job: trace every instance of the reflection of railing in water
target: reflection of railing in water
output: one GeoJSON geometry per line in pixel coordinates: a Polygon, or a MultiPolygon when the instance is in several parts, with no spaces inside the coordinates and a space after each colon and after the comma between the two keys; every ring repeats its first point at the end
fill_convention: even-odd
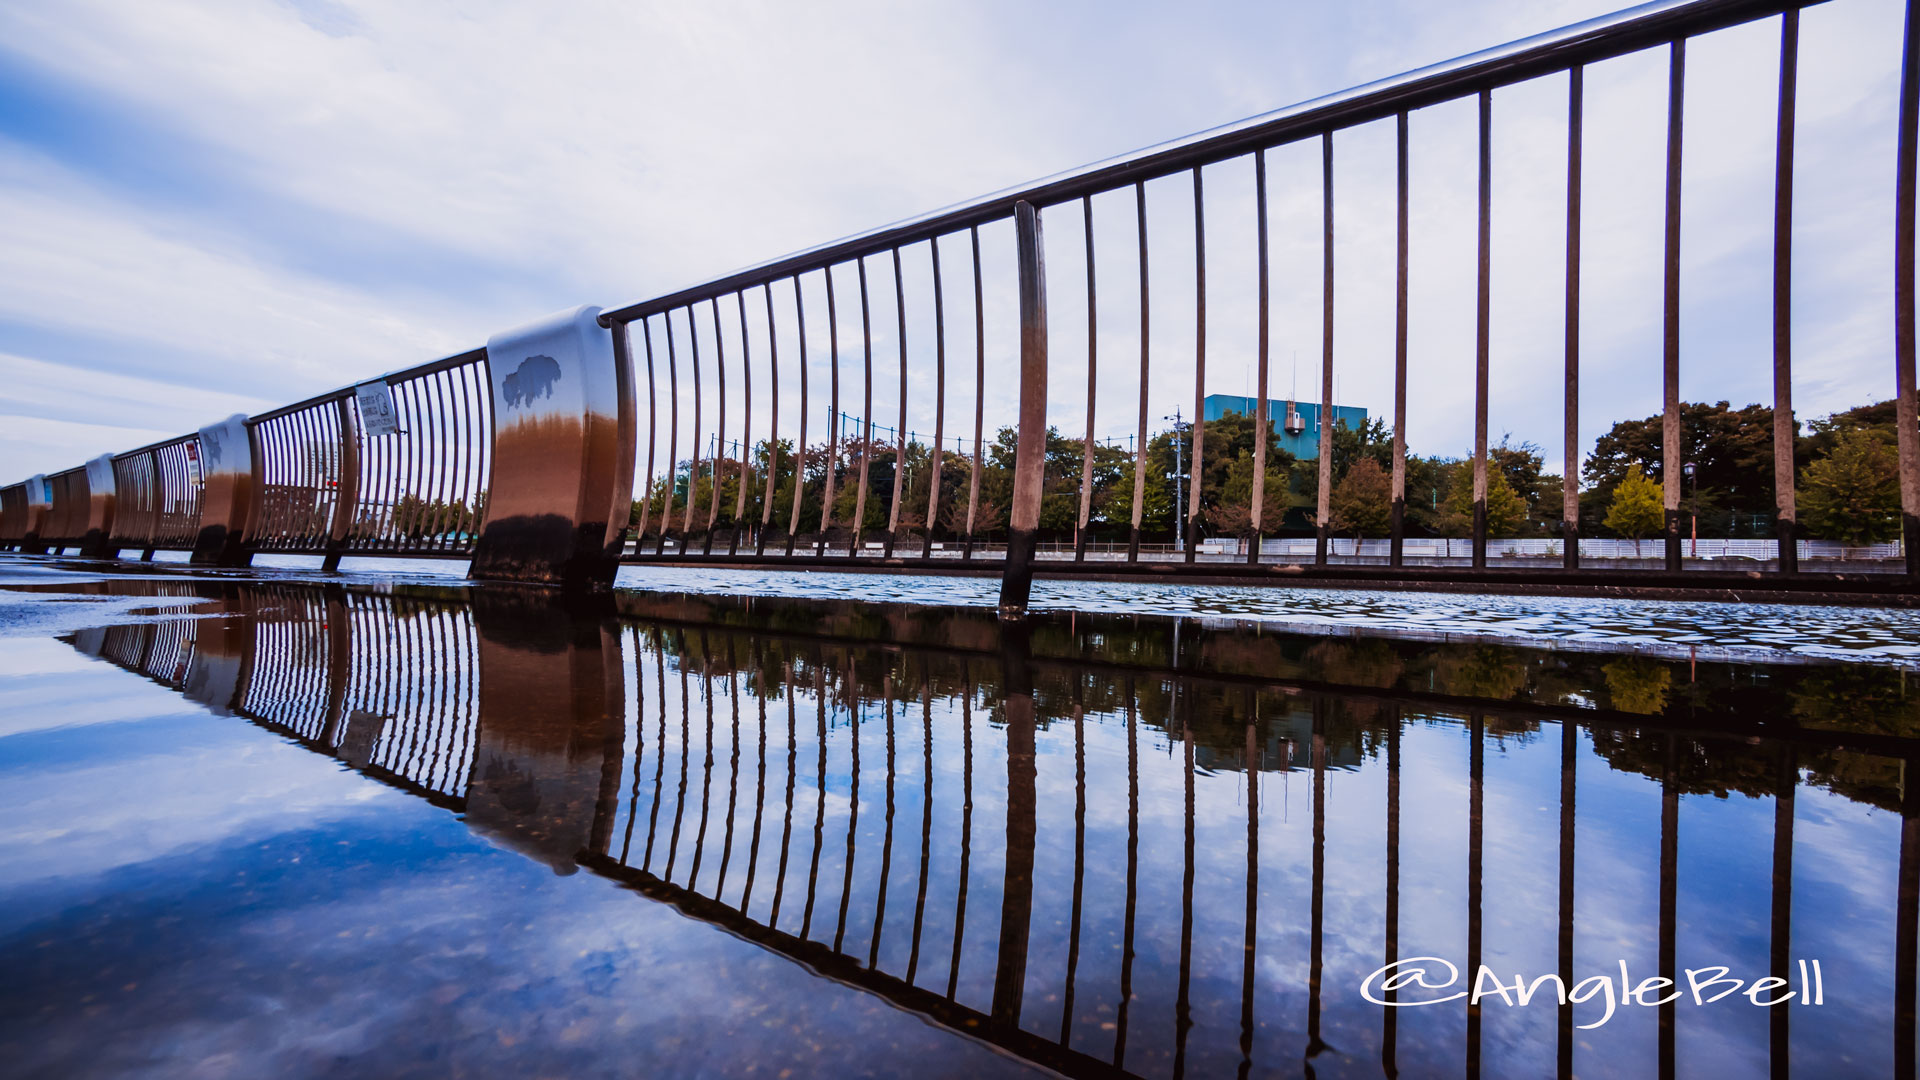
{"type": "MultiPolygon", "coordinates": [[[[1794,484],[1791,326],[1800,0],[1696,0],[1645,5],[1133,153],[604,312],[586,308],[491,340],[486,347],[238,422],[251,448],[249,471],[222,482],[247,495],[196,501],[193,545],[201,561],[244,562],[254,551],[475,556],[475,575],[574,584],[610,581],[618,562],[717,560],[744,566],[932,567],[999,574],[1008,611],[1025,609],[1045,498],[1055,500],[1046,531],[1073,544],[1072,557],[1039,564],[1050,575],[1495,587],[1521,590],[1698,589],[1724,595],[1829,593],[1910,603],[1920,568],[1920,420],[1916,420],[1913,241],[1920,68],[1910,4],[1899,83],[1894,219],[1894,380],[1906,577],[1799,572],[1794,484]],[[1312,552],[1263,554],[1258,538],[1279,529],[1262,481],[1216,506],[1191,482],[1166,527],[1185,541],[1177,555],[1142,548],[1150,435],[1155,373],[1166,379],[1168,346],[1150,332],[1154,307],[1194,324],[1172,361],[1192,374],[1194,414],[1204,416],[1210,339],[1217,381],[1223,339],[1254,361],[1254,401],[1270,395],[1269,187],[1268,152],[1315,150],[1320,227],[1320,411],[1335,409],[1335,139],[1390,130],[1396,148],[1394,414],[1386,566],[1331,565],[1333,427],[1320,424],[1312,552]],[[1686,569],[1682,551],[1682,125],[1689,41],[1777,18],[1771,262],[1777,569],[1686,569]],[[1665,61],[1665,162],[1661,250],[1663,571],[1579,566],[1582,163],[1611,149],[1584,141],[1585,72],[1630,56],[1665,61]],[[1559,567],[1499,568],[1488,564],[1489,469],[1494,103],[1528,84],[1566,87],[1564,372],[1559,567]],[[1470,567],[1408,566],[1404,541],[1409,360],[1409,136],[1434,106],[1475,110],[1477,254],[1470,567]],[[1055,275],[1085,283],[1086,408],[1050,411],[1045,214],[1085,242],[1054,246],[1055,275]],[[1003,489],[983,497],[989,351],[1019,398],[990,422],[1014,438],[1003,489]],[[1138,396],[1118,410],[1098,400],[1099,358],[1138,346],[1138,396]],[[1223,250],[1245,256],[1238,286],[1257,298],[1255,326],[1222,334],[1223,250]],[[1151,295],[1150,245],[1185,270],[1190,229],[1193,292],[1151,295]],[[1101,496],[1106,542],[1126,545],[1126,559],[1088,560],[1097,470],[1112,474],[1101,496]],[[1118,256],[1126,300],[1100,308],[1096,248],[1118,256]],[[1096,416],[1134,427],[1132,448],[1097,462],[1096,416]],[[910,392],[932,397],[931,447],[909,438],[910,392]],[[1240,557],[1205,559],[1198,543],[1205,524],[1244,543],[1240,557]],[[1177,244],[1151,239],[1150,197],[1179,218],[1177,244]],[[1213,175],[1214,336],[1208,339],[1208,173],[1213,175]],[[1054,465],[1048,491],[1047,435],[1057,427],[1081,444],[1054,465]],[[1220,196],[1227,186],[1252,189],[1250,222],[1220,196]],[[843,439],[840,420],[853,405],[856,355],[861,431],[843,439]],[[973,402],[949,415],[948,390],[973,402]],[[978,550],[1003,533],[1003,557],[978,550]],[[369,400],[382,433],[366,437],[369,400]],[[641,508],[630,522],[637,469],[641,508]]],[[[104,550],[109,538],[74,531],[73,498],[57,494],[45,528],[35,526],[38,492],[0,491],[0,545],[104,550]]],[[[1252,475],[1266,478],[1273,422],[1265,406],[1245,435],[1252,475]]],[[[113,473],[129,503],[153,503],[151,465],[113,473]]],[[[1173,446],[1203,464],[1223,434],[1198,423],[1173,446]]],[[[150,527],[111,531],[114,544],[180,545],[180,532],[150,527]]]]}
{"type": "MultiPolygon", "coordinates": [[[[196,617],[161,620],[83,632],[76,641],[83,649],[179,690],[208,708],[240,715],[405,789],[456,803],[465,796],[479,708],[476,647],[471,611],[459,603],[334,590],[253,585],[236,594],[211,597],[213,610],[194,609],[196,617]]],[[[158,595],[183,597],[205,595],[185,585],[162,585],[158,595]]]]}
{"type": "MultiPolygon", "coordinates": [[[[1501,767],[1558,723],[1558,852],[1538,852],[1557,881],[1551,968],[1571,983],[1576,951],[1574,847],[1582,740],[1610,767],[1658,785],[1658,843],[1645,851],[1657,913],[1655,973],[1671,977],[1689,937],[1676,905],[1682,887],[1714,893],[1679,865],[1683,794],[1735,791],[1773,799],[1768,944],[1752,965],[1793,979],[1794,791],[1819,786],[1901,814],[1893,1030],[1896,1060],[1914,1040],[1914,925],[1920,918],[1920,800],[1897,772],[1920,755],[1909,726],[1877,721],[1879,732],[1821,730],[1802,719],[1754,713],[1745,731],[1686,729],[1688,702],[1656,716],[1490,699],[1499,652],[1434,643],[1436,690],[1418,697],[1382,685],[1387,654],[1350,642],[1308,644],[1321,679],[1236,675],[1197,629],[1170,645],[1167,621],[1081,618],[1076,635],[1042,620],[1030,641],[972,647],[982,614],[895,610],[890,641],[845,632],[884,630],[862,609],[755,608],[691,598],[598,613],[574,619],[535,603],[423,593],[162,583],[172,595],[212,594],[195,617],[87,632],[79,646],[466,814],[472,827],[562,870],[578,863],[933,1020],[1073,1076],[1212,1074],[1292,1061],[1301,1050],[1274,1033],[1303,1028],[1309,1058],[1354,1041],[1353,940],[1376,941],[1384,964],[1432,933],[1426,919],[1404,925],[1402,862],[1432,874],[1429,837],[1463,823],[1436,818],[1428,784],[1403,792],[1404,741],[1437,724],[1465,736],[1464,883],[1466,971],[1501,949],[1488,914],[1534,875],[1489,838],[1491,793],[1529,783],[1528,800],[1553,801],[1546,770],[1501,767]],[[1267,786],[1297,771],[1310,785],[1312,815],[1302,836],[1267,786]],[[1333,776],[1385,771],[1375,795],[1331,810],[1333,776]],[[1353,821],[1382,813],[1383,851],[1352,847],[1353,821]],[[1355,875],[1385,855],[1381,892],[1356,908],[1355,875]],[[1270,974],[1300,960],[1304,983],[1270,974]]],[[[1372,1020],[1387,1069],[1435,1036],[1404,1042],[1396,1009],[1372,1020]]],[[[1583,807],[1604,851],[1618,804],[1602,782],[1583,807]]],[[[1465,1006],[1457,1050],[1472,1068],[1486,1039],[1484,1010],[1465,1006]]],[[[1578,1033],[1567,1005],[1552,1028],[1559,1073],[1571,1075],[1578,1033]]],[[[1840,673],[1769,671],[1780,692],[1805,698],[1840,673]]],[[[1650,1052],[1665,1067],[1676,1059],[1676,1011],[1664,1008],[1650,1052]]],[[[1585,878],[1586,904],[1632,902],[1632,884],[1585,878]]],[[[1791,1013],[1774,1009],[1767,1053],[1785,1062],[1791,1013]]],[[[1868,698],[1859,682],[1825,691],[1868,698]]],[[[1869,925],[1851,940],[1877,949],[1869,925]]]]}

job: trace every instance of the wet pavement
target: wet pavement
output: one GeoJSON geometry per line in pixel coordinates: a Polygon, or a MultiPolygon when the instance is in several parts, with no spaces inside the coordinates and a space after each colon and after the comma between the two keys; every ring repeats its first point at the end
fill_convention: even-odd
{"type": "MultiPolygon", "coordinates": [[[[1899,613],[1851,611],[1892,647],[1793,653],[1757,630],[1728,644],[1734,610],[1687,610],[1559,608],[1565,601],[1449,597],[1439,615],[1395,621],[1405,595],[1319,627],[1279,626],[1280,601],[1237,614],[1231,589],[1163,597],[1150,589],[1069,611],[1058,596],[1015,633],[961,592],[879,604],[818,597],[822,576],[676,592],[667,581],[585,602],[422,575],[103,573],[84,564],[0,559],[0,992],[0,1075],[846,1076],[1067,1074],[1072,1076],[1377,1075],[1911,1075],[1915,1042],[1915,926],[1920,917],[1920,798],[1905,782],[1920,749],[1920,698],[1899,613]],[[1456,999],[1482,963],[1500,984],[1549,979],[1527,1004],[1513,991],[1456,999]],[[1775,974],[1782,1007],[1713,994],[1775,974]],[[1435,631],[1480,611],[1523,632],[1435,631]],[[1665,973],[1684,993],[1665,1005],[1634,986],[1665,973]],[[1577,621],[1645,632],[1555,637],[1577,621]]],[[[858,575],[872,595],[928,586],[858,575]]]]}

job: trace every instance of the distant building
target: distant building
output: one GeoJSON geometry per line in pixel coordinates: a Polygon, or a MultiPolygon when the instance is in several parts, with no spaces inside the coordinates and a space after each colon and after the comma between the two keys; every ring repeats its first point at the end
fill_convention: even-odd
{"type": "MultiPolygon", "coordinates": [[[[1320,405],[1316,402],[1291,402],[1269,398],[1267,406],[1280,446],[1299,459],[1317,459],[1320,435],[1320,405]]],[[[1255,399],[1247,396],[1215,394],[1204,397],[1204,418],[1208,421],[1220,420],[1230,413],[1253,415],[1255,411],[1255,399]]],[[[1367,410],[1361,407],[1334,405],[1333,410],[1333,423],[1343,422],[1351,429],[1356,429],[1369,418],[1367,410]]]]}

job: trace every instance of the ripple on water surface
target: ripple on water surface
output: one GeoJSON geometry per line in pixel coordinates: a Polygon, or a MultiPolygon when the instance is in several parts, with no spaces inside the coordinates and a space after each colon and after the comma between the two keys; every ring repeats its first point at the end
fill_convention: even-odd
{"type": "MultiPolygon", "coordinates": [[[[1890,608],[1353,590],[1310,587],[1197,585],[1035,580],[1031,605],[1047,610],[1253,620],[1302,632],[1378,631],[1433,636],[1473,635],[1582,649],[1682,650],[1705,658],[1758,652],[1920,665],[1920,610],[1890,608]]],[[[721,568],[622,567],[617,582],[621,587],[726,595],[848,599],[937,605],[992,606],[997,600],[998,578],[833,572],[770,572],[721,568]]]]}

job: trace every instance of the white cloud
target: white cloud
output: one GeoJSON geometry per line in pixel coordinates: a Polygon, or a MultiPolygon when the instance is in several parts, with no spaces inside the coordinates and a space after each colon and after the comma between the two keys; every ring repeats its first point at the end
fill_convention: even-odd
{"type": "MultiPolygon", "coordinates": [[[[1094,159],[1602,13],[1605,2],[1174,10],[995,5],[944,11],[876,4],[470,5],[92,3],[0,9],[0,59],[179,148],[172,166],[208,181],[200,203],[62,158],[61,147],[0,143],[0,322],[26,329],[0,345],[83,373],[106,369],[281,401],[476,344],[493,330],[577,302],[617,304],[1094,159]]],[[[1899,8],[1889,0],[1862,0],[1806,13],[1802,64],[1799,306],[1803,415],[1884,396],[1891,317],[1883,248],[1891,210],[1891,81],[1899,8]]],[[[1773,23],[1696,45],[1688,111],[1687,394],[1765,400],[1766,255],[1773,23]]],[[[1657,409],[1659,136],[1664,119],[1663,57],[1596,67],[1589,84],[1586,432],[1657,409]]],[[[1497,120],[1494,427],[1557,450],[1559,81],[1501,92],[1497,120]]],[[[1428,453],[1464,451],[1471,417],[1471,108],[1416,116],[1413,442],[1428,453]]],[[[1384,412],[1390,404],[1390,142],[1368,130],[1340,135],[1339,395],[1384,412]]],[[[1274,389],[1285,390],[1298,349],[1302,393],[1318,393],[1317,177],[1307,154],[1274,153],[1275,275],[1274,389]]],[[[1210,177],[1210,391],[1241,391],[1251,349],[1247,184],[1226,170],[1210,177]]],[[[1155,416],[1192,399],[1189,234],[1172,180],[1155,188],[1155,416]]],[[[1101,435],[1131,430],[1136,382],[1130,214],[1103,204],[1101,435]]],[[[1084,333],[1072,212],[1050,219],[1056,362],[1054,416],[1065,431],[1082,427],[1084,333]]],[[[970,320],[951,318],[949,430],[971,427],[970,320]]],[[[876,415],[893,415],[891,296],[876,298],[876,415]]],[[[193,424],[156,405],[101,448],[193,424]]],[[[910,293],[909,342],[923,350],[932,331],[925,300],[910,293]]],[[[989,382],[989,431],[1011,411],[1010,379],[989,382]]],[[[820,434],[825,341],[814,340],[813,436],[820,434]]],[[[916,393],[908,424],[924,435],[932,426],[930,394],[916,393]]],[[[58,467],[26,447],[6,449],[15,469],[58,467]]],[[[790,436],[798,401],[791,372],[783,387],[783,426],[790,436]]],[[[45,415],[44,408],[0,390],[0,411],[45,415]]],[[[1011,311],[989,282],[990,334],[1011,311]]],[[[842,296],[842,327],[856,326],[857,305],[842,296]]],[[[857,361],[842,403],[857,408],[857,361]]],[[[1012,356],[996,337],[993,369],[1012,356]]]]}

